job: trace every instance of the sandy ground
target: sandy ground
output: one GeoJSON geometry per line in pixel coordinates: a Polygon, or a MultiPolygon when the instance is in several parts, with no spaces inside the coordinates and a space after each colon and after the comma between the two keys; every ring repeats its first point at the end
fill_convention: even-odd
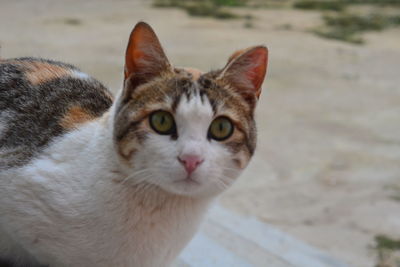
{"type": "Polygon", "coordinates": [[[366,35],[367,45],[359,46],[319,38],[306,31],[310,27],[319,23],[320,13],[289,10],[241,10],[255,15],[254,29],[243,28],[243,21],[218,21],[211,19],[190,18],[182,11],[171,9],[152,9],[149,1],[66,0],[62,1],[41,0],[33,1],[26,0],[12,1],[0,0],[0,53],[1,57],[39,56],[73,63],[103,82],[115,91],[121,87],[123,58],[128,36],[134,24],[139,20],[148,21],[156,30],[170,59],[175,65],[196,67],[205,70],[222,66],[234,50],[257,44],[266,44],[270,50],[270,68],[258,108],[259,146],[255,157],[250,166],[235,186],[221,198],[223,205],[240,213],[252,215],[328,252],[354,266],[374,266],[375,256],[370,247],[376,234],[381,233],[400,238],[400,202],[392,198],[400,194],[400,28],[366,35]],[[292,26],[290,30],[285,29],[285,23],[292,26]]]}

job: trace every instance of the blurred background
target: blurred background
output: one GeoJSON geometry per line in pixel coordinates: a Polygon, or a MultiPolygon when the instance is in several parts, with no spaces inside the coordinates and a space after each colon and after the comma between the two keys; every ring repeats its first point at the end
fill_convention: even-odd
{"type": "Polygon", "coordinates": [[[205,71],[222,67],[230,55],[236,50],[259,44],[267,45],[270,52],[269,68],[257,112],[259,135],[257,152],[249,167],[238,181],[219,201],[224,207],[246,216],[256,216],[259,220],[271,224],[305,242],[321,249],[352,266],[400,266],[400,0],[309,0],[188,0],[112,0],[58,0],[0,0],[0,56],[4,58],[34,56],[59,60],[73,64],[100,80],[115,93],[121,88],[125,49],[130,31],[139,19],[148,22],[156,31],[170,60],[174,65],[195,67],[205,71]]]}

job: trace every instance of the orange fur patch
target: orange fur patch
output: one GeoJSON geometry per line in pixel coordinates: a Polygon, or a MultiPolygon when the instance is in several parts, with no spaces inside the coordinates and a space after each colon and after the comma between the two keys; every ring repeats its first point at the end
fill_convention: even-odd
{"type": "Polygon", "coordinates": [[[77,127],[78,125],[83,123],[94,119],[95,117],[94,116],[90,114],[81,107],[77,106],[72,106],[68,111],[61,120],[60,124],[63,128],[68,129],[72,129],[77,127]]]}
{"type": "Polygon", "coordinates": [[[27,68],[27,71],[25,75],[29,82],[35,85],[47,82],[62,77],[71,75],[71,70],[63,67],[48,63],[44,62],[34,61],[29,62],[17,62],[27,68]]]}
{"type": "Polygon", "coordinates": [[[195,81],[199,79],[199,78],[203,73],[203,72],[197,69],[188,67],[189,68],[184,68],[184,70],[192,75],[193,79],[193,81],[195,81]]]}

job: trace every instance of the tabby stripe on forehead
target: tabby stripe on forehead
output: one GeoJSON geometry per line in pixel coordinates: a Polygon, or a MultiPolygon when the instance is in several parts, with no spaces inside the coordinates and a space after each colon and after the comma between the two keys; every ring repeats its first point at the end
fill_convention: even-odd
{"type": "Polygon", "coordinates": [[[186,95],[187,99],[191,99],[196,92],[197,88],[196,84],[191,80],[187,78],[184,78],[180,77],[178,78],[174,78],[169,81],[168,86],[170,88],[171,88],[175,89],[168,92],[170,96],[172,99],[172,103],[171,108],[174,113],[183,95],[186,95]]]}
{"type": "MultiPolygon", "coordinates": [[[[217,112],[217,105],[216,101],[212,98],[208,97],[209,101],[210,104],[213,111],[213,112],[214,117],[217,112]]],[[[207,92],[206,95],[208,96],[207,92]]]]}

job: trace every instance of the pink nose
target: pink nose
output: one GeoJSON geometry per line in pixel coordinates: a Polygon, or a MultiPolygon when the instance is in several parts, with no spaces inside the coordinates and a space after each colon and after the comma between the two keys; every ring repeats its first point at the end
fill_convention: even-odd
{"type": "Polygon", "coordinates": [[[201,156],[193,155],[184,155],[178,157],[178,161],[183,164],[186,170],[189,175],[205,160],[200,157],[201,156]]]}

